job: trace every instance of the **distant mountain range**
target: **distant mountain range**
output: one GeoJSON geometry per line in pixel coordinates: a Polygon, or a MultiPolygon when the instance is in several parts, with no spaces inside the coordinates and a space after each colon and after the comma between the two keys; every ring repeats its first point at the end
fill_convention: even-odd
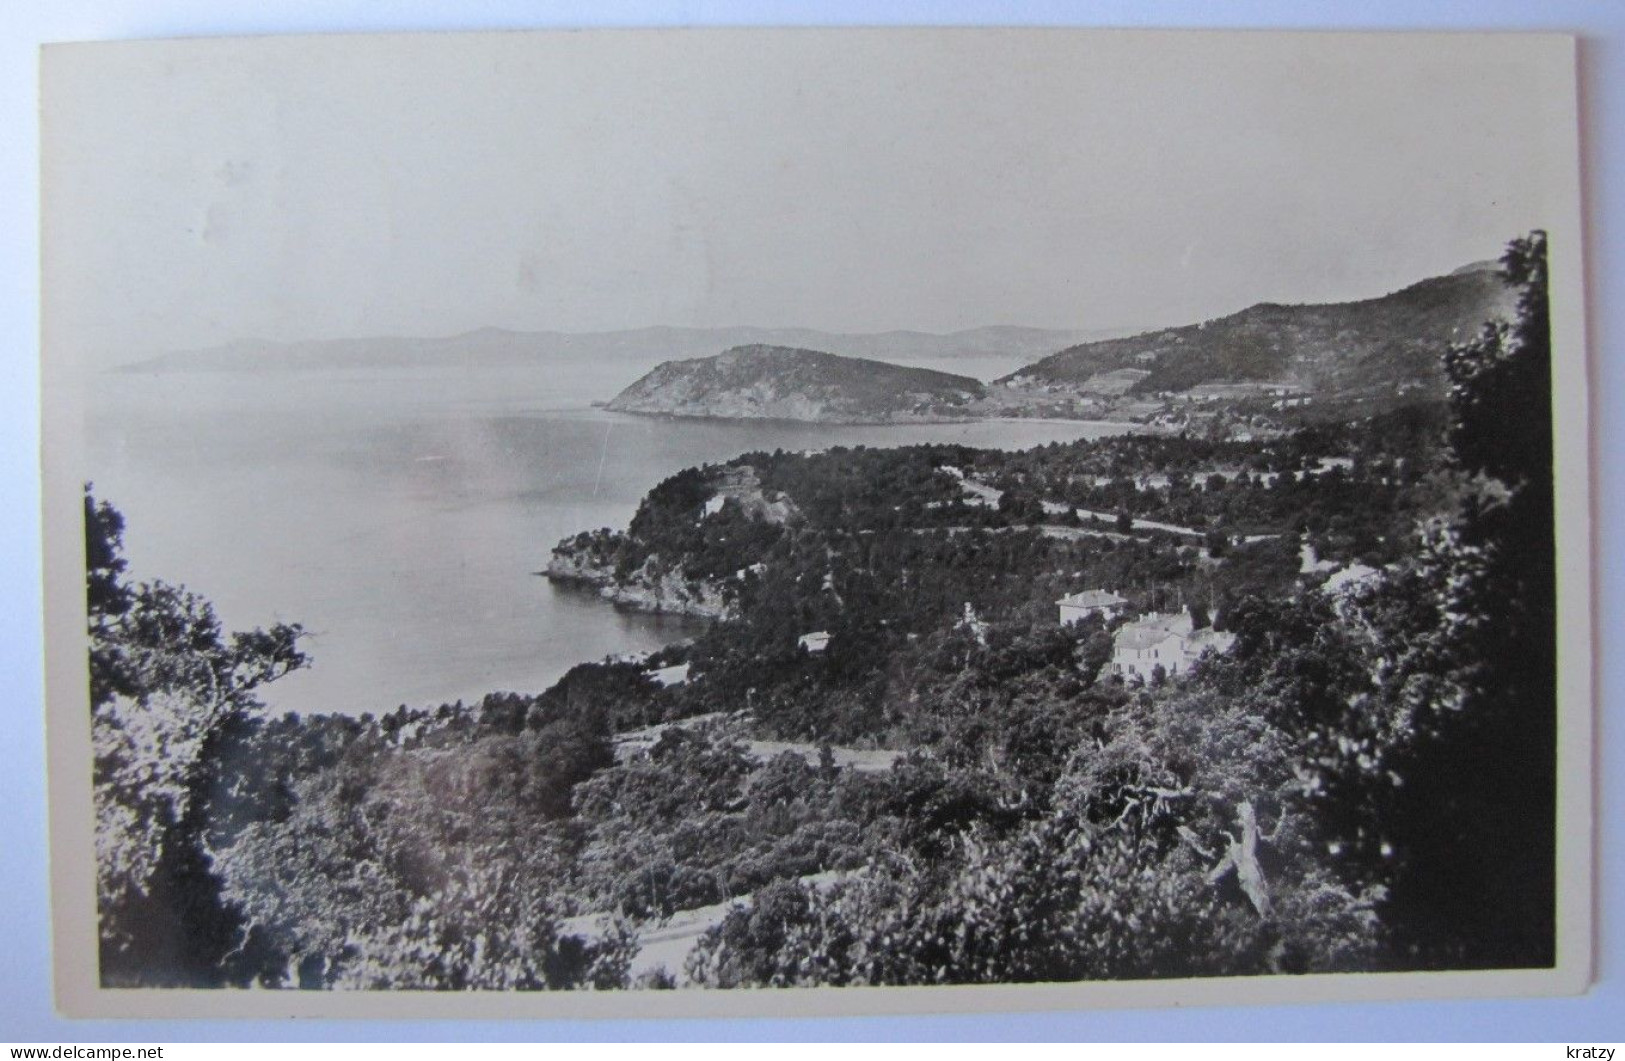
{"type": "MultiPolygon", "coordinates": [[[[1358,410],[1360,415],[1444,396],[1445,386],[1441,356],[1447,345],[1469,339],[1489,320],[1511,316],[1515,294],[1500,280],[1495,263],[1482,261],[1377,298],[1343,303],[1294,305],[1264,303],[1203,323],[1079,343],[1049,354],[985,387],[971,378],[798,347],[749,343],[712,357],[666,361],[627,388],[608,407],[615,410],[676,416],[877,423],[1004,416],[1075,416],[1138,421],[1189,430],[1191,413],[1175,409],[1191,396],[1211,415],[1231,404],[1264,402],[1277,411],[1305,408],[1358,410]]],[[[1050,333],[1010,330],[1035,343],[1050,333]]]]}
{"type": "Polygon", "coordinates": [[[791,420],[830,423],[896,423],[944,421],[969,417],[972,405],[986,396],[985,384],[966,376],[807,349],[755,344],[733,348],[712,357],[665,362],[622,391],[608,406],[610,410],[688,417],[791,420]]]}
{"type": "Polygon", "coordinates": [[[1477,262],[1377,298],[1339,303],[1291,305],[1263,303],[1205,322],[1132,334],[995,326],[942,334],[908,331],[861,334],[794,328],[648,328],[600,333],[520,332],[489,328],[443,338],[372,338],[279,343],[252,340],[205,350],[172,353],[123,367],[121,372],[304,372],[425,368],[561,370],[573,362],[621,366],[627,379],[644,374],[610,403],[610,409],[675,416],[882,423],[1001,416],[1064,416],[1155,421],[1188,397],[1207,404],[1274,401],[1273,408],[1363,409],[1362,415],[1446,393],[1440,353],[1450,344],[1468,339],[1490,319],[1511,317],[1515,300],[1492,262],[1477,262]],[[990,375],[989,361],[1016,368],[989,386],[950,371],[956,361],[990,375]]]}
{"type": "Polygon", "coordinates": [[[1054,330],[1011,326],[991,326],[944,334],[909,331],[874,333],[836,333],[800,328],[766,328],[742,326],[712,329],[664,327],[594,333],[522,332],[488,328],[443,338],[376,338],[321,340],[285,343],[251,339],[208,349],[165,354],[121,367],[124,372],[214,371],[273,372],[442,367],[473,368],[521,368],[531,364],[553,366],[571,359],[614,360],[645,364],[709,356],[739,346],[772,346],[817,350],[850,356],[904,362],[1005,357],[1012,365],[1029,362],[1072,344],[1121,334],[1125,331],[1054,330]]]}
{"type": "Polygon", "coordinates": [[[1018,388],[1057,387],[1084,393],[1137,396],[1185,392],[1204,384],[1243,383],[1278,384],[1322,398],[1349,398],[1369,393],[1415,391],[1428,396],[1443,396],[1445,386],[1440,356],[1445,345],[1470,338],[1488,319],[1511,316],[1515,294],[1499,279],[1494,262],[1480,262],[1373,299],[1333,304],[1283,305],[1263,302],[1228,316],[1195,324],[1071,346],[995,381],[1018,388]]]}

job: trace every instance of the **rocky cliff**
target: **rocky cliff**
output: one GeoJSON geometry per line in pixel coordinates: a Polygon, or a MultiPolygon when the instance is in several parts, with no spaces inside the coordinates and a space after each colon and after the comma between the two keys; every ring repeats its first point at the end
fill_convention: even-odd
{"type": "Polygon", "coordinates": [[[554,548],[545,572],[549,579],[594,587],[599,596],[614,603],[644,611],[717,619],[732,618],[733,606],[720,586],[686,577],[682,570],[663,565],[657,556],[650,556],[640,567],[623,578],[618,578],[614,566],[596,561],[589,550],[577,547],[569,538],[554,548]]]}

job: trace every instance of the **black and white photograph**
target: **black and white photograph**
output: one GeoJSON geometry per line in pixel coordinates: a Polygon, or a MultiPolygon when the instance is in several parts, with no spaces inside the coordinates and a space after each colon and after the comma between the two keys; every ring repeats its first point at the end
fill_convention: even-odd
{"type": "Polygon", "coordinates": [[[43,401],[53,890],[59,1004],[72,1013],[361,1014],[447,1013],[828,1012],[1509,993],[1576,993],[1590,978],[1591,618],[1574,41],[1549,35],[827,29],[261,37],[55,45],[42,54],[43,401]]]}

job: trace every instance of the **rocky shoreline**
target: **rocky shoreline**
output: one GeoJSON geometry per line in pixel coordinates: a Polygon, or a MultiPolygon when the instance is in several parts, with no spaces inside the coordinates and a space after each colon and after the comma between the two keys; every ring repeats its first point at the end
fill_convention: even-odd
{"type": "Polygon", "coordinates": [[[598,564],[562,542],[554,551],[543,573],[550,581],[593,587],[600,597],[615,604],[657,614],[673,614],[708,619],[729,619],[735,616],[734,604],[726,598],[721,587],[711,583],[686,577],[680,569],[664,569],[656,557],[651,557],[627,579],[618,578],[612,566],[598,564]]]}
{"type": "Polygon", "coordinates": [[[986,385],[968,376],[862,358],[844,357],[816,350],[753,344],[734,347],[711,357],[664,362],[621,391],[605,408],[615,411],[699,419],[783,421],[851,425],[949,422],[967,417],[970,404],[985,397],[986,385]]]}
{"type": "Polygon", "coordinates": [[[927,426],[977,423],[989,417],[963,414],[937,414],[901,412],[870,416],[852,416],[828,412],[822,408],[781,409],[773,413],[763,413],[747,407],[728,407],[695,411],[657,408],[612,401],[602,406],[610,411],[673,421],[748,422],[770,424],[817,424],[835,427],[888,426],[927,426]]]}

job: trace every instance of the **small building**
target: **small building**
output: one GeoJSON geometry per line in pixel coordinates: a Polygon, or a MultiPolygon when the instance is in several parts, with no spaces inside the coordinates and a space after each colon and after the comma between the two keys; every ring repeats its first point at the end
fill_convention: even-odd
{"type": "Polygon", "coordinates": [[[823,653],[827,648],[831,635],[825,631],[819,631],[801,635],[798,642],[801,647],[811,654],[823,653]]]}
{"type": "Polygon", "coordinates": [[[1355,461],[1351,458],[1345,457],[1323,457],[1318,460],[1311,472],[1316,475],[1322,475],[1337,470],[1347,473],[1352,473],[1355,461]]]}
{"type": "Polygon", "coordinates": [[[1346,596],[1363,584],[1380,575],[1378,570],[1362,564],[1354,563],[1335,572],[1320,585],[1321,592],[1331,596],[1346,596]]]}
{"type": "Polygon", "coordinates": [[[650,676],[657,684],[668,688],[686,683],[688,679],[690,670],[690,664],[684,663],[657,669],[649,672],[650,676]]]}
{"type": "Polygon", "coordinates": [[[1092,615],[1097,615],[1106,620],[1121,614],[1128,605],[1128,600],[1108,590],[1088,590],[1072,594],[1057,601],[1060,625],[1078,622],[1092,615]]]}

